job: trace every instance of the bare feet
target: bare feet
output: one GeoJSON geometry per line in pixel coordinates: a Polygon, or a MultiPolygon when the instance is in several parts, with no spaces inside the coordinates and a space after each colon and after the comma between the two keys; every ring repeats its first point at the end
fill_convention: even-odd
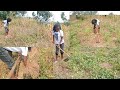
{"type": "Polygon", "coordinates": [[[19,79],[16,77],[11,77],[13,78],[9,78],[12,79],[19,79]]]}
{"type": "Polygon", "coordinates": [[[61,54],[61,60],[63,60],[63,54],[61,54]]]}

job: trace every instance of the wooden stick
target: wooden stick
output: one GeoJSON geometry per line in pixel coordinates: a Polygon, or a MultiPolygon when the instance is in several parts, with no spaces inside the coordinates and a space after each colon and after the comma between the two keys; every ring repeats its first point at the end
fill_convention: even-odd
{"type": "Polygon", "coordinates": [[[20,62],[20,56],[18,56],[17,60],[16,60],[14,65],[8,75],[8,79],[10,79],[14,73],[16,67],[20,62]]]}
{"type": "Polygon", "coordinates": [[[65,53],[69,58],[71,56],[69,55],[57,45],[56,45],[59,49],[65,53]]]}

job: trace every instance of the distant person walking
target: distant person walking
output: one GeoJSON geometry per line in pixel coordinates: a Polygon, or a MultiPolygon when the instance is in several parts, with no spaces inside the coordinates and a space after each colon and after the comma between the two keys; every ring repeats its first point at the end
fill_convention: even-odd
{"type": "Polygon", "coordinates": [[[56,50],[55,52],[56,56],[56,62],[58,59],[59,49],[61,54],[61,59],[63,59],[63,57],[64,51],[63,53],[64,49],[64,39],[63,35],[64,37],[63,32],[61,29],[61,28],[60,24],[55,24],[53,28],[53,43],[55,44],[56,50]],[[60,50],[61,49],[63,50],[60,50]]]}
{"type": "Polygon", "coordinates": [[[99,32],[100,34],[100,20],[96,19],[94,19],[93,18],[92,23],[94,26],[93,27],[93,31],[96,36],[96,43],[100,43],[99,32]]]}
{"type": "Polygon", "coordinates": [[[5,36],[7,36],[9,32],[9,25],[12,20],[11,18],[8,18],[4,20],[3,21],[2,23],[4,24],[5,33],[5,36]]]}

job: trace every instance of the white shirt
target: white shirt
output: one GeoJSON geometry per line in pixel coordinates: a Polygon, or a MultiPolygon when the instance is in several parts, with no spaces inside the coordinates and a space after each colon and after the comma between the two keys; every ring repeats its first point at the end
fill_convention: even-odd
{"type": "Polygon", "coordinates": [[[100,21],[97,19],[96,18],[97,22],[97,25],[100,25],[100,21]]]}
{"type": "Polygon", "coordinates": [[[3,20],[4,26],[4,27],[8,27],[8,25],[7,20],[3,20]]]}
{"type": "Polygon", "coordinates": [[[65,43],[64,42],[64,38],[63,37],[62,41],[61,40],[61,37],[65,36],[63,35],[63,31],[61,30],[57,32],[53,32],[55,44],[60,44],[65,43]],[[60,41],[62,42],[60,43],[60,42],[60,41]]]}
{"type": "Polygon", "coordinates": [[[22,54],[23,56],[27,56],[28,52],[28,47],[2,47],[10,51],[14,52],[18,52],[22,54]]]}

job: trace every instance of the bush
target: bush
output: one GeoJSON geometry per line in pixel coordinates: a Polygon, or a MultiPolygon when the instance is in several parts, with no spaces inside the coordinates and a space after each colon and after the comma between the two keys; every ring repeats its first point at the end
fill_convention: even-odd
{"type": "Polygon", "coordinates": [[[0,12],[0,19],[3,20],[7,18],[7,13],[5,12],[0,12]]]}
{"type": "Polygon", "coordinates": [[[83,20],[87,19],[86,18],[85,16],[80,15],[76,15],[76,19],[83,20]]]}
{"type": "Polygon", "coordinates": [[[64,25],[69,26],[70,24],[70,22],[64,22],[64,25]]]}

